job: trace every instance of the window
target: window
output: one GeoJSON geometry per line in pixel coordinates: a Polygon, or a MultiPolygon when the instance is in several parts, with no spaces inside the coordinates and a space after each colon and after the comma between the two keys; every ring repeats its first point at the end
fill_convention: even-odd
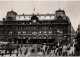
{"type": "Polygon", "coordinates": [[[26,27],[23,27],[23,30],[26,30],[26,27]]]}
{"type": "Polygon", "coordinates": [[[48,38],[51,39],[51,37],[48,38]]]}
{"type": "Polygon", "coordinates": [[[10,13],[10,15],[11,15],[11,14],[10,13]]]}
{"type": "Polygon", "coordinates": [[[38,29],[42,29],[41,25],[39,28],[38,26],[38,29]]]}
{"type": "Polygon", "coordinates": [[[64,32],[62,30],[58,30],[58,33],[62,34],[64,32]]]}
{"type": "Polygon", "coordinates": [[[44,27],[44,29],[47,29],[47,27],[44,27]]]}
{"type": "Polygon", "coordinates": [[[26,34],[26,31],[23,31],[23,34],[26,34]]]}
{"type": "Polygon", "coordinates": [[[32,32],[33,35],[36,35],[38,33],[36,32],[32,32]]]}
{"type": "Polygon", "coordinates": [[[5,31],[4,33],[6,34],[8,32],[5,31]]]}
{"type": "Polygon", "coordinates": [[[37,32],[41,34],[41,31],[37,32]]]}
{"type": "Polygon", "coordinates": [[[31,18],[30,15],[29,18],[31,18]]]}
{"type": "Polygon", "coordinates": [[[20,16],[19,17],[20,19],[20,16]]]}
{"type": "Polygon", "coordinates": [[[22,33],[20,32],[22,31],[18,31],[18,34],[22,33]]]}
{"type": "Polygon", "coordinates": [[[25,16],[24,17],[25,19],[25,16]]]}
{"type": "Polygon", "coordinates": [[[61,19],[62,19],[62,16],[60,16],[56,18],[61,19]]]}
{"type": "Polygon", "coordinates": [[[28,30],[28,34],[31,34],[30,30],[29,32],[28,30]]]}
{"type": "Polygon", "coordinates": [[[52,32],[53,31],[49,31],[50,35],[52,32]]]}
{"type": "Polygon", "coordinates": [[[51,18],[51,15],[50,16],[51,18]]]}
{"type": "Polygon", "coordinates": [[[41,37],[38,38],[41,39],[41,37]]]}
{"type": "Polygon", "coordinates": [[[33,27],[34,30],[36,27],[33,27]]]}
{"type": "Polygon", "coordinates": [[[31,25],[31,22],[30,23],[31,25]]]}
{"type": "Polygon", "coordinates": [[[25,28],[28,29],[28,27],[25,28]]]}
{"type": "Polygon", "coordinates": [[[24,25],[26,23],[23,22],[22,24],[24,25]]]}
{"type": "Polygon", "coordinates": [[[9,31],[9,34],[12,34],[12,31],[9,31]]]}
{"type": "Polygon", "coordinates": [[[19,35],[18,37],[17,35],[18,39],[20,39],[19,35]]]}
{"type": "Polygon", "coordinates": [[[10,36],[9,38],[11,38],[10,36]]]}
{"type": "Polygon", "coordinates": [[[44,17],[46,17],[45,15],[44,17]]]}
{"type": "Polygon", "coordinates": [[[31,39],[31,37],[28,37],[28,39],[31,39]]]}
{"type": "Polygon", "coordinates": [[[21,29],[21,27],[18,27],[18,29],[21,29]]]}
{"type": "Polygon", "coordinates": [[[36,37],[34,37],[32,38],[36,39],[36,37]]]}
{"type": "Polygon", "coordinates": [[[25,39],[25,37],[22,38],[25,39]]]}
{"type": "Polygon", "coordinates": [[[47,33],[47,31],[45,31],[42,33],[47,33]]]}
{"type": "Polygon", "coordinates": [[[49,27],[49,29],[52,29],[52,27],[49,27]]]}
{"type": "Polygon", "coordinates": [[[60,33],[63,33],[63,31],[60,31],[60,33]]]}
{"type": "Polygon", "coordinates": [[[46,37],[43,38],[46,39],[46,37]]]}
{"type": "Polygon", "coordinates": [[[65,38],[67,37],[65,36],[64,36],[65,38]]]}

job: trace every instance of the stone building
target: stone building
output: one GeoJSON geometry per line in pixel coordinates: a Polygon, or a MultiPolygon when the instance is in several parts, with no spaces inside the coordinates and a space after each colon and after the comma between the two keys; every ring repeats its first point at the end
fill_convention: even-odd
{"type": "Polygon", "coordinates": [[[60,9],[56,11],[55,10],[55,14],[48,14],[50,13],[44,14],[38,14],[40,13],[34,14],[22,14],[22,15],[15,13],[17,12],[11,11],[7,12],[6,18],[3,18],[3,21],[0,21],[0,39],[5,41],[9,41],[11,43],[18,44],[22,44],[31,43],[36,44],[51,43],[59,43],[57,42],[62,43],[69,43],[71,38],[71,23],[68,16],[67,17],[64,10],[60,10],[60,9]]]}
{"type": "Polygon", "coordinates": [[[79,23],[78,28],[76,32],[77,36],[76,34],[75,40],[76,44],[75,45],[75,55],[80,56],[80,25],[79,23]]]}

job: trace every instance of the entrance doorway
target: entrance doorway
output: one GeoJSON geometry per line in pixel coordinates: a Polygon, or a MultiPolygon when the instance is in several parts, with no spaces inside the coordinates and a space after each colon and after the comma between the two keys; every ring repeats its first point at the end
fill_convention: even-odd
{"type": "Polygon", "coordinates": [[[55,41],[54,39],[30,39],[29,43],[36,44],[42,44],[47,43],[51,43],[55,41]]]}
{"type": "Polygon", "coordinates": [[[22,43],[25,44],[26,44],[26,39],[22,39],[22,43]]]}
{"type": "Polygon", "coordinates": [[[14,44],[18,43],[19,44],[27,44],[27,39],[14,39],[14,44]]]}

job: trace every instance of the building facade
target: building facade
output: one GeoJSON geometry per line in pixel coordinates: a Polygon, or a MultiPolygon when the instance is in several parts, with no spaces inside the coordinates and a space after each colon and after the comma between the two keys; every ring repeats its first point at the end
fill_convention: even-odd
{"type": "Polygon", "coordinates": [[[75,54],[78,56],[80,56],[80,25],[79,23],[78,28],[76,32],[77,36],[76,34],[75,40],[76,44],[75,45],[75,54]]]}
{"type": "Polygon", "coordinates": [[[70,42],[71,36],[71,23],[68,17],[68,15],[67,17],[64,10],[60,10],[60,9],[56,11],[55,10],[55,14],[48,14],[50,13],[44,14],[38,14],[40,13],[34,14],[22,14],[22,15],[15,13],[17,12],[11,11],[7,12],[6,18],[3,18],[3,21],[0,21],[1,25],[0,23],[0,39],[4,40],[5,41],[9,41],[10,43],[19,44],[28,44],[26,43],[30,44],[28,43],[36,44],[51,43],[59,43],[57,42],[61,43],[63,42],[67,43],[70,42]]]}

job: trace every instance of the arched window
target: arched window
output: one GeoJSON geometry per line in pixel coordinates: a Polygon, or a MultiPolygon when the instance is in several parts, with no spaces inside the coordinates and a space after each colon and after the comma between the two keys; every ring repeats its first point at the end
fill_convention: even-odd
{"type": "Polygon", "coordinates": [[[62,16],[58,16],[58,19],[62,19],[62,16]]]}
{"type": "Polygon", "coordinates": [[[7,20],[12,21],[14,19],[12,17],[8,17],[7,20]]]}
{"type": "Polygon", "coordinates": [[[34,35],[36,35],[38,33],[34,31],[34,32],[31,33],[34,35]]]}

